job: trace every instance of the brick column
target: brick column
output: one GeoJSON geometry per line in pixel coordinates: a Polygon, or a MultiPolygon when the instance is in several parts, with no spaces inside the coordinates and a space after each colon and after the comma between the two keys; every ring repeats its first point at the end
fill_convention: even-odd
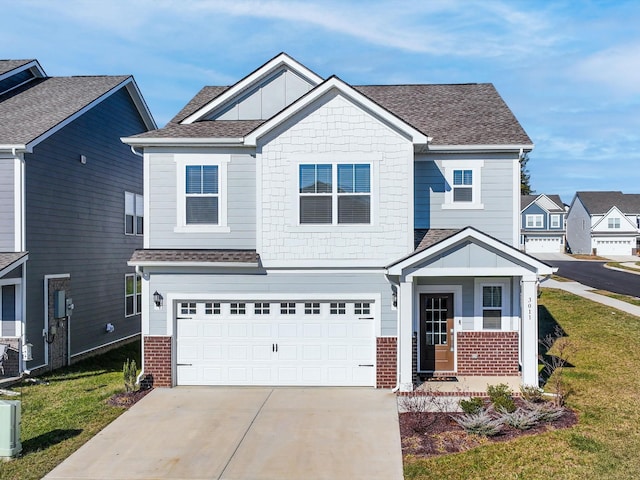
{"type": "Polygon", "coordinates": [[[155,387],[173,387],[171,357],[172,359],[171,344],[171,337],[163,336],[144,336],[143,341],[144,375],[145,374],[143,382],[148,385],[155,387]]]}
{"type": "Polygon", "coordinates": [[[376,388],[395,388],[397,379],[397,337],[378,337],[376,340],[376,362],[377,366],[376,375],[376,388]]]}

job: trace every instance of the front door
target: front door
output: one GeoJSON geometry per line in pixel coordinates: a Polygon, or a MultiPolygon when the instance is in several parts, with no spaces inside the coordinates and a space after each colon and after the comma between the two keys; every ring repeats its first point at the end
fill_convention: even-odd
{"type": "Polygon", "coordinates": [[[454,333],[453,310],[453,294],[420,294],[420,325],[419,329],[420,363],[419,370],[424,371],[454,371],[454,350],[453,337],[454,333]]]}

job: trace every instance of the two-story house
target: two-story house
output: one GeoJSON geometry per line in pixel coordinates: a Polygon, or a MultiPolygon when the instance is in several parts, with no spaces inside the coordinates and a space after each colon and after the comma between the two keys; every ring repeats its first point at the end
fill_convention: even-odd
{"type": "Polygon", "coordinates": [[[37,60],[1,60],[0,68],[0,343],[10,346],[9,357],[3,364],[5,376],[16,376],[23,372],[60,367],[105,347],[138,336],[140,332],[140,281],[136,281],[135,270],[126,264],[131,253],[142,245],[143,184],[141,160],[119,138],[153,129],[155,125],[133,78],[128,76],[49,77],[37,60]]]}
{"type": "Polygon", "coordinates": [[[165,128],[122,140],[144,154],[145,187],[144,248],[135,252],[130,262],[142,276],[143,373],[157,385],[342,385],[392,387],[411,390],[418,375],[484,375],[521,377],[524,383],[538,385],[536,284],[539,276],[551,273],[551,268],[517,249],[520,231],[519,157],[532,148],[532,142],[491,84],[352,86],[335,76],[324,78],[282,53],[230,87],[204,87],[165,128]]]}
{"type": "Polygon", "coordinates": [[[606,256],[611,255],[635,255],[638,250],[638,243],[640,239],[640,194],[625,194],[619,191],[589,191],[587,192],[577,192],[572,201],[567,216],[566,234],[568,247],[572,253],[589,254],[606,256]]]}
{"type": "Polygon", "coordinates": [[[541,195],[523,195],[520,202],[521,214],[521,225],[520,248],[528,253],[565,252],[565,206],[558,195],[541,195]]]}

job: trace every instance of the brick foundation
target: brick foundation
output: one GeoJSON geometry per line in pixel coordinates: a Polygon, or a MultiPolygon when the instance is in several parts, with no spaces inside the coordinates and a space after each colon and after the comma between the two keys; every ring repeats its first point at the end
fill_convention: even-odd
{"type": "Polygon", "coordinates": [[[143,340],[144,376],[143,382],[146,386],[161,387],[171,387],[173,383],[172,380],[172,369],[171,360],[172,356],[171,345],[171,337],[159,336],[145,336],[143,340]]]}
{"type": "Polygon", "coordinates": [[[376,377],[376,388],[395,388],[397,381],[397,337],[378,337],[376,340],[376,362],[377,366],[376,377]]]}
{"type": "MultiPolygon", "coordinates": [[[[4,371],[4,377],[15,377],[19,376],[20,339],[15,337],[0,337],[0,343],[8,345],[9,347],[6,353],[7,354],[7,358],[3,360],[2,364],[4,371]]],[[[0,370],[0,375],[3,373],[0,370]]]]}
{"type": "Polygon", "coordinates": [[[457,375],[507,376],[519,376],[519,361],[518,342],[519,338],[517,332],[459,332],[457,338],[457,375]]]}

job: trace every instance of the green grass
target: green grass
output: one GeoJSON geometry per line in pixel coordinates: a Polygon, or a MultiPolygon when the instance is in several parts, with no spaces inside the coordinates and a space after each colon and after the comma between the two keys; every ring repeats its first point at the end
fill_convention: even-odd
{"type": "Polygon", "coordinates": [[[546,479],[551,478],[574,479],[597,478],[640,479],[640,428],[640,372],[640,318],[636,317],[558,290],[544,289],[541,299],[540,332],[550,331],[554,322],[558,323],[578,349],[571,361],[574,366],[565,371],[566,379],[572,391],[567,403],[579,413],[579,423],[572,428],[547,432],[536,436],[522,437],[512,442],[484,445],[464,453],[444,456],[405,464],[405,479],[546,479]]]}
{"type": "Polygon", "coordinates": [[[602,290],[590,290],[594,293],[610,297],[633,305],[640,306],[640,298],[631,296],[614,293],[608,291],[602,290]]]}
{"type": "Polygon", "coordinates": [[[0,398],[6,400],[20,400],[22,412],[21,435],[23,451],[21,456],[9,462],[0,462],[0,478],[4,480],[15,479],[40,479],[123,412],[123,408],[109,406],[105,401],[114,394],[124,390],[122,367],[125,360],[132,357],[140,365],[140,345],[138,341],[115,350],[39,377],[44,383],[23,383],[10,388],[22,395],[0,398]]]}
{"type": "MultiPolygon", "coordinates": [[[[606,263],[606,266],[620,269],[635,272],[640,272],[640,268],[636,268],[627,266],[619,262],[610,262],[606,263]]],[[[639,262],[636,262],[636,266],[640,264],[639,262]]]]}

